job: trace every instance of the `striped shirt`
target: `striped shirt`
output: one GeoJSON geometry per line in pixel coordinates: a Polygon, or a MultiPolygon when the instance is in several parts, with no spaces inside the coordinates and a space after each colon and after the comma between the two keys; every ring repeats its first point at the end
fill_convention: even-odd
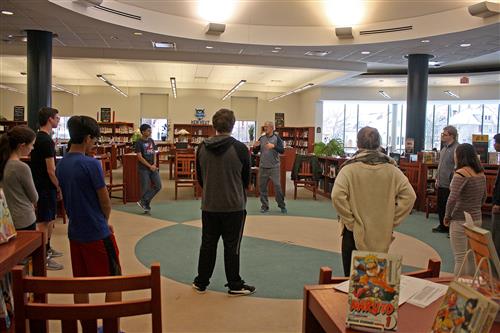
{"type": "Polygon", "coordinates": [[[486,179],[484,174],[472,177],[467,177],[456,171],[450,185],[450,193],[446,207],[446,213],[445,217],[457,221],[465,221],[464,211],[468,212],[472,217],[474,221],[481,221],[481,207],[486,199],[486,179]]]}

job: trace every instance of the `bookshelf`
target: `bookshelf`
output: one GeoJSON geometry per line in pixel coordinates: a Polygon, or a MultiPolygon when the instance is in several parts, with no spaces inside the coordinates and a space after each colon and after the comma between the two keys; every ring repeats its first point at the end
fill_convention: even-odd
{"type": "MultiPolygon", "coordinates": [[[[314,127],[276,127],[275,130],[285,143],[286,147],[290,147],[295,148],[296,154],[305,154],[312,153],[314,148],[314,141],[315,137],[314,132],[314,127]]],[[[261,133],[265,132],[264,131],[264,127],[261,128],[261,133]]]]}
{"type": "Polygon", "coordinates": [[[332,189],[335,181],[336,176],[340,170],[343,163],[348,159],[344,158],[339,158],[323,156],[318,156],[318,161],[320,165],[322,172],[321,178],[319,180],[318,184],[317,193],[326,197],[330,199],[332,189]]]}
{"type": "Polygon", "coordinates": [[[5,120],[1,120],[0,123],[0,134],[6,133],[9,129],[15,126],[20,125],[27,125],[27,122],[25,121],[17,121],[5,120]]]}
{"type": "Polygon", "coordinates": [[[98,124],[100,129],[101,135],[101,143],[108,143],[112,142],[117,143],[126,143],[130,142],[131,137],[134,132],[134,124],[126,122],[114,122],[110,123],[104,122],[99,122],[98,124]]]}
{"type": "Polygon", "coordinates": [[[188,142],[188,145],[195,146],[201,143],[204,139],[215,135],[215,130],[212,125],[194,124],[174,124],[173,128],[174,144],[180,142],[188,142]],[[187,135],[181,135],[177,133],[183,129],[190,133],[187,135]]]}

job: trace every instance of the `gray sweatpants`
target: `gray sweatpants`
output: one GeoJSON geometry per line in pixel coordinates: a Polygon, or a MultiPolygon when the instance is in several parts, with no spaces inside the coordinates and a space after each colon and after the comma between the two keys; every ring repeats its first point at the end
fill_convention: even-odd
{"type": "Polygon", "coordinates": [[[275,198],[279,208],[285,208],[284,195],[283,195],[280,183],[280,170],[279,166],[274,168],[259,168],[259,183],[260,199],[262,208],[267,209],[269,208],[268,191],[268,180],[270,179],[274,185],[275,194],[275,198]]]}
{"type": "MultiPolygon", "coordinates": [[[[468,249],[469,249],[467,237],[465,234],[465,226],[464,228],[465,221],[458,221],[452,220],[450,223],[450,242],[452,250],[454,257],[454,274],[456,278],[460,272],[460,269],[465,259],[465,255],[468,249]]],[[[474,267],[475,267],[472,253],[468,257],[461,275],[472,275],[474,272],[474,267]]],[[[474,221],[475,226],[481,226],[481,221],[474,221]]]]}

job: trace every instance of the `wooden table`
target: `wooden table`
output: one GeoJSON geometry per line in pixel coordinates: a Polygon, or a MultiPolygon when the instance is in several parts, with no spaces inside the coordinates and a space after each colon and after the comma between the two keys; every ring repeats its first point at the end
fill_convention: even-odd
{"type": "MultiPolygon", "coordinates": [[[[345,327],[345,323],[347,314],[347,294],[334,290],[332,285],[310,285],[304,287],[303,318],[303,333],[319,333],[326,332],[330,333],[359,332],[345,327]]],[[[398,327],[397,332],[405,333],[409,333],[413,332],[418,333],[430,331],[439,307],[444,297],[444,296],[439,299],[427,307],[423,309],[407,303],[403,304],[398,311],[398,327]]],[[[500,323],[495,323],[491,332],[500,332],[500,323]]],[[[438,280],[435,282],[446,282],[438,280]]]]}
{"type": "Polygon", "coordinates": [[[33,264],[33,276],[46,276],[45,256],[46,256],[45,248],[43,240],[43,233],[39,231],[18,231],[16,237],[8,242],[0,245],[0,277],[9,272],[11,269],[28,256],[32,256],[33,264]]]}

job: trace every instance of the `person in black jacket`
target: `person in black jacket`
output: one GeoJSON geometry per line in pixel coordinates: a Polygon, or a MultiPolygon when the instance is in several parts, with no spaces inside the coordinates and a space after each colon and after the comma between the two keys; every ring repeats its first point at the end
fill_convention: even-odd
{"type": "Polygon", "coordinates": [[[250,156],[247,146],[230,136],[236,119],[232,110],[221,109],[214,114],[212,120],[213,126],[216,131],[216,136],[208,138],[201,143],[197,151],[196,168],[198,181],[203,190],[202,201],[202,241],[200,249],[198,265],[198,275],[191,286],[199,293],[205,292],[213,272],[216,260],[218,239],[222,236],[224,247],[224,260],[228,291],[231,296],[248,295],[255,292],[255,287],[246,284],[239,275],[240,259],[240,248],[246,216],[246,189],[249,185],[250,171],[250,156]]]}
{"type": "MultiPolygon", "coordinates": [[[[491,230],[493,241],[495,245],[498,254],[500,257],[500,168],[497,174],[492,200],[492,213],[491,230]]],[[[494,147],[497,152],[500,152],[500,133],[494,136],[494,147]]]]}

